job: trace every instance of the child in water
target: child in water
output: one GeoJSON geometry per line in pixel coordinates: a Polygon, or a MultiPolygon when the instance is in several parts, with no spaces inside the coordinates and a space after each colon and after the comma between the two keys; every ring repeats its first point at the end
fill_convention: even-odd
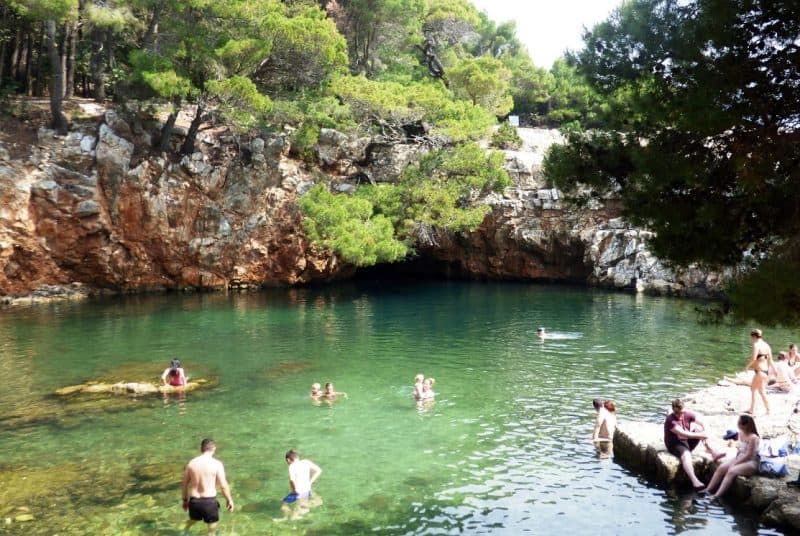
{"type": "Polygon", "coordinates": [[[321,391],[321,387],[320,383],[313,383],[311,387],[310,396],[312,399],[317,400],[323,395],[323,392],[321,391]]]}
{"type": "Polygon", "coordinates": [[[430,400],[434,398],[436,394],[432,391],[432,387],[435,382],[435,378],[426,378],[423,383],[421,396],[419,400],[430,400]]]}
{"type": "Polygon", "coordinates": [[[415,399],[420,400],[422,397],[424,376],[421,372],[415,376],[415,381],[413,393],[415,399]]]}
{"type": "Polygon", "coordinates": [[[340,395],[346,398],[350,398],[346,392],[339,392],[335,391],[333,383],[329,382],[326,383],[324,395],[326,399],[333,399],[340,395]]]}

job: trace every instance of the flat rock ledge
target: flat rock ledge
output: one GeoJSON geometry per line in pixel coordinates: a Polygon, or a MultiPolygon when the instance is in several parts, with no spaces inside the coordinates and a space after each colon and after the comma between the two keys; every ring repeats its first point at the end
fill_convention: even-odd
{"type": "MultiPolygon", "coordinates": [[[[691,488],[688,479],[680,467],[679,460],[667,452],[663,440],[663,423],[627,421],[620,420],[614,438],[614,458],[620,465],[644,477],[650,482],[661,487],[691,488]]],[[[800,467],[800,456],[791,453],[788,458],[789,474],[786,478],[771,478],[759,476],[737,478],[732,488],[725,496],[725,500],[736,508],[756,513],[763,524],[800,535],[800,491],[786,486],[786,482],[797,478],[800,467]]],[[[715,386],[682,398],[687,402],[687,408],[697,413],[709,433],[712,446],[719,450],[725,450],[726,444],[722,437],[727,429],[736,429],[737,409],[747,408],[750,392],[747,386],[715,386]]],[[[785,425],[797,396],[782,394],[769,394],[772,416],[756,416],[757,426],[762,437],[792,436],[785,425]]],[[[694,452],[695,473],[705,482],[709,480],[717,465],[700,444],[694,452]]],[[[729,455],[735,454],[735,450],[731,449],[729,455]]]]}

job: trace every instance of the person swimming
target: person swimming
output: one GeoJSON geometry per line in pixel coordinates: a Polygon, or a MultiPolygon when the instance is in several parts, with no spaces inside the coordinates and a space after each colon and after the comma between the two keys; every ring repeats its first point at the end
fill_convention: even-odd
{"type": "Polygon", "coordinates": [[[540,327],[536,329],[537,336],[540,340],[544,340],[545,339],[547,335],[544,327],[540,327]]]}
{"type": "Polygon", "coordinates": [[[431,400],[435,398],[435,392],[431,389],[435,383],[435,378],[426,378],[423,383],[421,395],[419,400],[431,400]]]}
{"type": "Polygon", "coordinates": [[[313,383],[311,387],[310,396],[312,399],[317,400],[324,394],[321,389],[321,384],[319,383],[313,383]]]}
{"type": "Polygon", "coordinates": [[[414,398],[418,400],[421,399],[423,390],[424,374],[420,373],[415,376],[415,380],[413,394],[414,398]]]}
{"type": "Polygon", "coordinates": [[[325,384],[325,391],[323,394],[324,397],[328,399],[334,399],[338,396],[343,396],[346,398],[350,398],[346,392],[336,392],[333,383],[329,382],[325,384]]]}
{"type": "Polygon", "coordinates": [[[179,359],[174,359],[170,362],[170,366],[164,370],[161,377],[164,385],[169,385],[175,387],[186,386],[187,380],[184,369],[181,367],[181,363],[179,359]]]}

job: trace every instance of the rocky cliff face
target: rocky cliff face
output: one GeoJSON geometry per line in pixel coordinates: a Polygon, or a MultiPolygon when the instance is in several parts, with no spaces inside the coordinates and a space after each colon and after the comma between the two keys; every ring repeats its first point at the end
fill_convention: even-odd
{"type": "Polygon", "coordinates": [[[619,208],[613,199],[581,210],[564,202],[561,193],[550,186],[542,174],[541,165],[546,151],[552,144],[562,142],[558,131],[539,129],[519,129],[525,145],[518,151],[506,151],[506,168],[515,184],[501,195],[492,195],[484,201],[492,207],[491,213],[475,233],[438,234],[435,243],[423,249],[424,253],[444,262],[449,273],[472,277],[495,279],[513,278],[579,282],[604,287],[684,296],[707,297],[721,294],[721,280],[719,275],[694,268],[672,269],[650,252],[647,245],[652,233],[627,225],[621,217],[619,208]]]}
{"type": "Polygon", "coordinates": [[[301,232],[301,218],[294,203],[299,191],[313,183],[310,174],[287,156],[288,143],[284,135],[252,140],[245,149],[214,135],[202,135],[197,153],[177,160],[141,152],[149,143],[145,129],[138,132],[112,111],[104,113],[101,125],[85,125],[64,138],[54,137],[51,131],[39,129],[37,143],[12,159],[7,149],[0,157],[0,293],[7,295],[25,294],[43,286],[78,282],[90,287],[130,290],[194,287],[215,288],[295,284],[350,275],[353,268],[339,264],[336,257],[312,247],[301,232]]]}
{"type": "MultiPolygon", "coordinates": [[[[0,147],[0,294],[10,296],[37,293],[48,295],[85,289],[142,290],[174,288],[237,288],[298,284],[353,276],[355,270],[330,253],[313,247],[305,237],[295,200],[316,181],[327,181],[338,192],[353,192],[359,180],[391,181],[423,151],[416,145],[386,145],[365,138],[351,139],[338,132],[323,130],[316,148],[317,165],[309,166],[290,157],[288,135],[279,134],[239,142],[221,131],[200,134],[195,154],[173,159],[149,151],[155,126],[133,113],[97,110],[99,121],[79,125],[65,138],[55,137],[51,131],[39,128],[35,144],[16,143],[6,137],[0,147]]],[[[485,200],[493,209],[477,232],[457,235],[434,233],[432,242],[419,250],[450,274],[469,277],[564,280],[663,293],[703,295],[719,291],[719,278],[696,270],[672,271],[647,251],[648,233],[625,225],[612,204],[579,211],[564,205],[557,190],[549,188],[539,170],[544,151],[559,138],[553,131],[522,129],[526,144],[520,152],[507,152],[507,166],[515,187],[485,200]]]]}

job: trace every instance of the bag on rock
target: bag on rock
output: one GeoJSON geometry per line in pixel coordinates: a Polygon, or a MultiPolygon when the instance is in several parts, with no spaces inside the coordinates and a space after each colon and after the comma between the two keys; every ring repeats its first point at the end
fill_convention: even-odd
{"type": "Polygon", "coordinates": [[[759,474],[763,476],[778,478],[788,475],[788,469],[785,457],[775,457],[773,458],[761,458],[759,465],[759,474]]]}

